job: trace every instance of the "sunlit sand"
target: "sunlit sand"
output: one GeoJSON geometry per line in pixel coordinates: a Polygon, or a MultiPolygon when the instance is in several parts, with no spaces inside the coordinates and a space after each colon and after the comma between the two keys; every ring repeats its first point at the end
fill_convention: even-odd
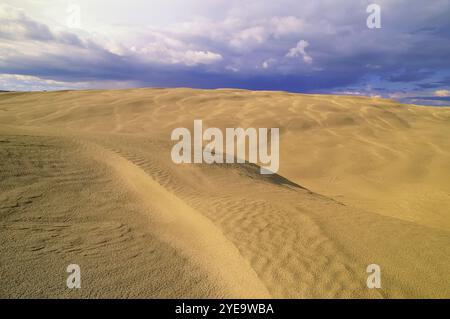
{"type": "Polygon", "coordinates": [[[404,105],[385,99],[240,90],[133,89],[102,91],[71,91],[28,93],[0,93],[0,297],[140,297],[333,298],[400,298],[427,297],[450,298],[450,108],[404,105]],[[280,128],[280,166],[276,175],[262,175],[255,164],[174,164],[171,159],[171,131],[178,127],[192,128],[194,119],[202,119],[204,127],[280,128]],[[82,289],[69,290],[65,285],[67,264],[80,264],[82,289]],[[382,289],[368,289],[366,266],[377,263],[381,269],[382,289]]]}

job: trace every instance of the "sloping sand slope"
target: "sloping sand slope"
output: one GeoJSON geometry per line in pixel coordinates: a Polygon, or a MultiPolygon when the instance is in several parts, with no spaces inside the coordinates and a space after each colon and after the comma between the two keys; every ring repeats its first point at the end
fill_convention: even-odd
{"type": "Polygon", "coordinates": [[[450,297],[450,109],[401,105],[389,100],[365,98],[234,90],[137,89],[119,91],[70,91],[35,93],[0,93],[0,297],[371,297],[450,297]],[[173,165],[170,156],[170,132],[178,126],[192,129],[193,119],[202,119],[205,127],[280,127],[280,175],[262,176],[255,164],[173,165]],[[80,264],[82,274],[82,289],[74,290],[65,288],[66,268],[69,263],[80,264]],[[380,265],[382,273],[382,289],[368,289],[366,267],[374,263],[380,265]]]}

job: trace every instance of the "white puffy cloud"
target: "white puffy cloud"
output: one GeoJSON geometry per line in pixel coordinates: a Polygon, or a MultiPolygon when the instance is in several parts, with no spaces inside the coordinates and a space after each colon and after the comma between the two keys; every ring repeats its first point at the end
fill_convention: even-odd
{"type": "Polygon", "coordinates": [[[312,57],[304,50],[309,46],[308,42],[304,40],[300,40],[295,47],[291,48],[286,55],[286,57],[293,58],[298,57],[302,57],[303,61],[308,64],[311,64],[313,61],[312,57]]]}
{"type": "Polygon", "coordinates": [[[438,97],[450,97],[450,91],[448,90],[444,90],[444,89],[442,90],[438,90],[434,91],[434,95],[438,97]]]}
{"type": "Polygon", "coordinates": [[[238,48],[242,48],[247,47],[254,44],[261,44],[265,42],[267,38],[267,32],[265,28],[261,26],[257,26],[253,27],[247,28],[241,31],[237,32],[238,33],[231,38],[230,44],[234,47],[238,48]]]}
{"type": "Polygon", "coordinates": [[[189,51],[181,52],[176,52],[174,61],[177,61],[177,59],[188,66],[200,64],[209,64],[217,62],[222,60],[223,58],[221,54],[216,53],[209,51],[199,51],[187,50],[189,51]]]}
{"type": "Polygon", "coordinates": [[[263,69],[269,69],[275,62],[276,64],[276,59],[272,58],[270,58],[268,59],[263,61],[262,65],[261,65],[263,69]]]}
{"type": "Polygon", "coordinates": [[[188,66],[194,66],[200,64],[210,64],[218,62],[223,59],[222,55],[208,50],[202,50],[188,49],[189,46],[180,41],[177,41],[169,38],[167,39],[159,39],[158,41],[150,42],[141,48],[131,47],[130,50],[141,58],[148,61],[165,64],[182,64],[188,66]]]}
{"type": "Polygon", "coordinates": [[[25,90],[42,90],[51,89],[55,90],[58,89],[75,88],[86,88],[81,84],[70,82],[57,81],[49,79],[45,79],[35,76],[24,75],[14,74],[0,74],[0,90],[22,91],[25,90]]]}

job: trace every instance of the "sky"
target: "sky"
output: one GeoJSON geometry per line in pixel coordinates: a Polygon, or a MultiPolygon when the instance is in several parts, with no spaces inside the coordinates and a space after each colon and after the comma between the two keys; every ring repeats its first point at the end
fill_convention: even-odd
{"type": "Polygon", "coordinates": [[[450,105],[450,0],[280,0],[276,1],[246,0],[126,0],[2,0],[0,7],[0,90],[42,90],[153,87],[234,88],[258,90],[280,90],[294,92],[378,96],[397,99],[404,102],[429,105],[450,105]],[[371,29],[366,21],[375,21],[372,11],[367,7],[375,3],[379,9],[379,26],[371,29]]]}

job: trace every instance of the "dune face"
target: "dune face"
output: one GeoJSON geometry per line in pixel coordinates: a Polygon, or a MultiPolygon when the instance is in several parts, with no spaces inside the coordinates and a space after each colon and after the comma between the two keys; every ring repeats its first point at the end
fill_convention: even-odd
{"type": "Polygon", "coordinates": [[[450,109],[404,105],[388,100],[372,98],[243,91],[239,90],[135,89],[103,91],[68,91],[37,93],[0,93],[0,100],[0,279],[0,297],[86,297],[301,298],[450,298],[450,109]],[[261,175],[255,164],[176,164],[172,162],[170,132],[177,127],[191,128],[195,119],[202,119],[204,127],[280,128],[280,165],[277,174],[261,175]],[[68,289],[66,266],[73,263],[81,266],[81,289],[68,289]],[[369,264],[378,264],[381,270],[381,289],[369,289],[366,284],[369,264]]]}

